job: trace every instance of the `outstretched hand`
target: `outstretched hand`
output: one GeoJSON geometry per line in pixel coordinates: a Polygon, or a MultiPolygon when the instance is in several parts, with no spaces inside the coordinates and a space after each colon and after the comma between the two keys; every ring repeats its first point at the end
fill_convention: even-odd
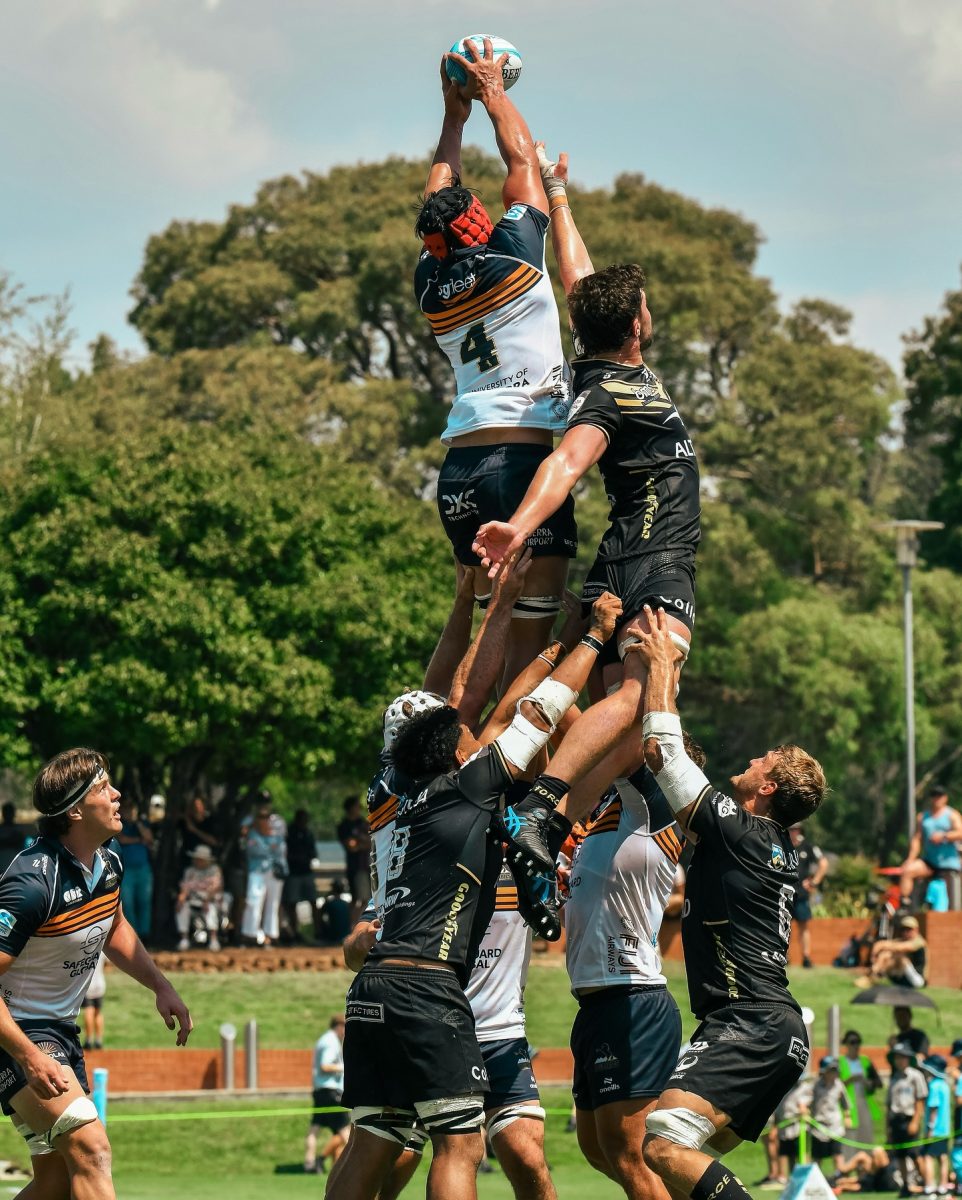
{"type": "Polygon", "coordinates": [[[671,639],[667,613],[663,608],[653,611],[649,605],[643,605],[644,619],[636,618],[626,626],[622,632],[625,637],[630,635],[637,639],[625,648],[625,653],[637,653],[650,668],[655,662],[664,662],[673,669],[684,657],[681,651],[671,639]]]}
{"type": "Polygon", "coordinates": [[[507,522],[491,521],[480,526],[471,547],[481,560],[482,566],[489,568],[488,577],[494,580],[502,563],[519,550],[524,543],[525,534],[515,526],[507,522]]]}
{"type": "Polygon", "coordinates": [[[497,576],[492,591],[492,605],[513,605],[522,592],[523,585],[532,559],[532,548],[522,546],[505,559],[497,576]]]}
{"type": "Polygon", "coordinates": [[[177,1027],[176,1045],[181,1046],[186,1045],[189,1035],[193,1028],[193,1023],[186,1005],[172,986],[168,983],[163,987],[157,990],[156,997],[156,1006],[168,1029],[173,1030],[177,1027]]]}
{"type": "Polygon", "coordinates": [[[618,597],[606,591],[593,603],[591,611],[589,633],[603,641],[607,641],[613,633],[619,617],[623,614],[622,602],[618,597]]]}
{"type": "Polygon", "coordinates": [[[566,186],[568,182],[568,168],[569,162],[567,152],[560,152],[557,161],[553,161],[548,157],[544,141],[535,141],[535,148],[539,167],[542,178],[546,184],[553,179],[557,180],[566,186]]]}
{"type": "Polygon", "coordinates": [[[470,105],[471,100],[476,98],[486,105],[493,99],[504,94],[503,68],[509,57],[506,51],[495,60],[493,53],[493,47],[489,37],[484,37],[483,42],[484,49],[483,56],[473,41],[466,41],[465,46],[467,56],[452,52],[445,54],[444,59],[452,59],[461,66],[467,75],[467,83],[459,87],[460,96],[470,105]]]}
{"type": "Polygon", "coordinates": [[[446,66],[447,54],[442,56],[440,67],[440,74],[445,113],[459,123],[464,124],[468,119],[471,113],[472,103],[470,99],[466,98],[458,84],[447,75],[446,66]]]}

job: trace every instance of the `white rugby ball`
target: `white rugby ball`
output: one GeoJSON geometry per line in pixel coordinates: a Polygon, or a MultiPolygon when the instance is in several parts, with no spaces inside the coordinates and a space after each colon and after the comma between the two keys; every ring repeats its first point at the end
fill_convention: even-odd
{"type": "MultiPolygon", "coordinates": [[[[505,90],[510,89],[520,77],[523,65],[520,53],[510,42],[498,36],[489,34],[474,34],[461,39],[450,48],[452,53],[456,53],[470,59],[470,54],[466,49],[466,42],[473,42],[482,56],[484,52],[484,37],[488,38],[492,44],[494,58],[498,59],[505,52],[509,55],[502,69],[505,90]]],[[[450,79],[462,86],[467,83],[467,76],[461,64],[448,58],[446,62],[446,73],[450,79]]]]}

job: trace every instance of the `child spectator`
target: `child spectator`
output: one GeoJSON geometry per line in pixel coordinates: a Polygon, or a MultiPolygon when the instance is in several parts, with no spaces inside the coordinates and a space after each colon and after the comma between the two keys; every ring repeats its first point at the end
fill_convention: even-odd
{"type": "Polygon", "coordinates": [[[813,1084],[810,1100],[800,1106],[802,1114],[810,1116],[812,1121],[811,1156],[819,1165],[826,1158],[833,1159],[833,1170],[838,1173],[841,1169],[842,1157],[840,1140],[852,1126],[851,1111],[847,1091],[839,1076],[838,1059],[833,1056],[825,1056],[820,1060],[818,1077],[813,1084]]]}
{"type": "Polygon", "coordinates": [[[947,1061],[942,1055],[932,1054],[925,1058],[921,1066],[928,1078],[928,1092],[925,1103],[924,1122],[924,1138],[935,1139],[920,1147],[921,1165],[926,1195],[946,1195],[950,1192],[949,1183],[949,1154],[948,1139],[952,1126],[952,1098],[946,1075],[947,1061]],[[938,1167],[938,1182],[936,1182],[936,1167],[938,1167]]]}
{"type": "Polygon", "coordinates": [[[893,1149],[892,1157],[897,1163],[902,1179],[900,1197],[907,1197],[912,1194],[909,1187],[909,1162],[917,1156],[914,1150],[905,1148],[905,1144],[916,1141],[921,1135],[925,1101],[928,1089],[925,1077],[915,1066],[916,1056],[908,1042],[896,1042],[892,1049],[891,1054],[894,1064],[887,1095],[888,1143],[893,1149]]]}

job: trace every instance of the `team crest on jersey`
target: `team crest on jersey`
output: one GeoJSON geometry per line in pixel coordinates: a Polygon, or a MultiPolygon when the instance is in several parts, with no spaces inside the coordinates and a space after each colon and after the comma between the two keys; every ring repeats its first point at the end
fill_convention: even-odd
{"type": "Polygon", "coordinates": [[[778,844],[772,844],[771,851],[771,867],[775,870],[783,870],[786,866],[786,860],[783,848],[778,844]]]}
{"type": "Polygon", "coordinates": [[[727,818],[734,816],[737,811],[737,806],[733,800],[726,796],[722,796],[716,802],[717,811],[720,817],[727,818]]]}
{"type": "Polygon", "coordinates": [[[612,1051],[609,1043],[602,1043],[596,1050],[594,1064],[596,1067],[603,1066],[617,1065],[620,1060],[612,1051]]]}
{"type": "Polygon", "coordinates": [[[10,934],[16,925],[16,919],[12,913],[4,909],[0,909],[0,935],[5,934],[10,934]]]}

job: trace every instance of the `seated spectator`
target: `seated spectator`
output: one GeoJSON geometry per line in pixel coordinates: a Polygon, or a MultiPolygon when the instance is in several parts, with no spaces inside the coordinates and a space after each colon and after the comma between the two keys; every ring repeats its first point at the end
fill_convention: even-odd
{"type": "Polygon", "coordinates": [[[319,916],[319,935],[322,940],[339,945],[347,936],[351,928],[350,917],[350,905],[343,897],[343,892],[347,889],[344,879],[336,879],[331,882],[329,892],[319,916]]]}
{"type": "Polygon", "coordinates": [[[175,919],[180,938],[178,949],[184,951],[190,948],[189,932],[192,917],[196,912],[202,919],[208,934],[208,948],[215,952],[220,950],[219,931],[223,894],[223,879],[220,867],[215,863],[209,846],[201,844],[194,847],[190,864],[183,875],[178,892],[175,911],[175,919]]]}
{"type": "Polygon", "coordinates": [[[843,1157],[840,1168],[831,1182],[836,1193],[882,1193],[898,1190],[898,1184],[895,1180],[893,1167],[887,1152],[883,1147],[875,1146],[870,1150],[857,1150],[849,1157],[843,1157]]]}
{"type": "Polygon", "coordinates": [[[856,986],[864,988],[888,981],[899,986],[920,989],[926,987],[927,967],[927,942],[920,932],[918,920],[911,916],[902,917],[896,939],[880,939],[872,946],[870,967],[867,973],[854,981],[856,986]]]}
{"type": "Polygon", "coordinates": [[[286,835],[289,874],[284,884],[283,904],[292,937],[297,941],[304,941],[300,931],[297,907],[299,903],[305,902],[310,904],[312,931],[316,923],[317,892],[312,866],[316,853],[315,839],[309,825],[309,812],[304,808],[297,810],[286,835]]]}
{"type": "Polygon", "coordinates": [[[811,1098],[800,1105],[800,1114],[809,1116],[812,1122],[811,1135],[811,1157],[818,1165],[826,1158],[833,1159],[833,1170],[841,1170],[842,1156],[840,1141],[852,1127],[852,1118],[847,1091],[839,1076],[838,1059],[833,1056],[824,1056],[819,1062],[819,1074],[812,1087],[811,1098]]]}
{"type": "Polygon", "coordinates": [[[926,810],[919,814],[907,857],[903,864],[900,888],[902,904],[907,908],[911,905],[915,888],[919,881],[928,881],[935,877],[951,873],[958,874],[962,868],[959,844],[962,840],[962,815],[949,806],[949,800],[945,787],[934,783],[928,793],[926,810]]]}

